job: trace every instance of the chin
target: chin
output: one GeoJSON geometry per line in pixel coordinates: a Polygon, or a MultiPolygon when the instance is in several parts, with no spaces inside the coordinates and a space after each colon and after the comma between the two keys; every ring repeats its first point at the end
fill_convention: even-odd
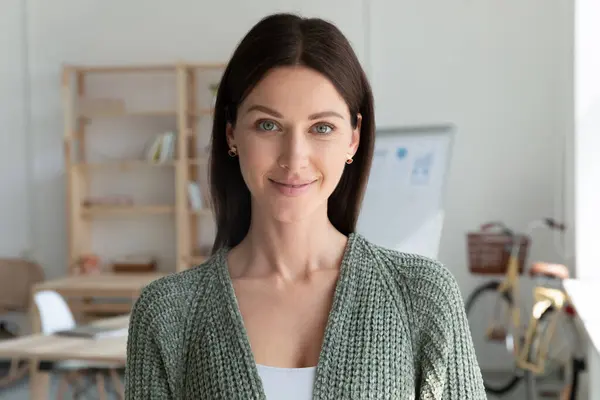
{"type": "Polygon", "coordinates": [[[276,208],[271,211],[272,218],[277,221],[283,223],[293,223],[302,221],[308,219],[314,215],[314,212],[305,208],[291,207],[283,207],[281,208],[276,208]]]}
{"type": "Polygon", "coordinates": [[[293,223],[313,218],[318,212],[320,208],[320,202],[312,201],[300,201],[296,198],[289,201],[291,199],[286,199],[282,202],[281,199],[269,202],[270,203],[265,211],[265,216],[269,216],[274,220],[281,223],[293,223]]]}
{"type": "Polygon", "coordinates": [[[253,196],[254,210],[263,218],[281,223],[294,223],[316,218],[321,212],[327,219],[327,207],[328,193],[321,188],[315,185],[309,192],[294,196],[283,195],[277,191],[270,190],[261,191],[260,195],[253,196]]]}

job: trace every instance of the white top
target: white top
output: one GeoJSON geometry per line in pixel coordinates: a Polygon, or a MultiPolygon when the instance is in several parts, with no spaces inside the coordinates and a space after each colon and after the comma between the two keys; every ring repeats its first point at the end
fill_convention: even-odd
{"type": "Polygon", "coordinates": [[[257,364],[257,368],[261,379],[267,400],[311,400],[316,370],[316,367],[298,368],[280,368],[261,365],[257,364]]]}

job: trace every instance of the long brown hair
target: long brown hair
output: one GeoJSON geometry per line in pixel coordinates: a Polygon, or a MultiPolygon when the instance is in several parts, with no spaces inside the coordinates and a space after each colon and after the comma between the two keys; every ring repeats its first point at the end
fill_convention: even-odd
{"type": "Polygon", "coordinates": [[[371,165],[374,143],[374,109],[372,92],[366,76],[349,42],[337,27],[326,21],[316,18],[304,18],[291,14],[273,14],[259,21],[240,42],[227,65],[218,88],[213,122],[209,177],[217,230],[212,252],[224,246],[232,247],[240,243],[249,230],[251,218],[251,204],[250,193],[242,177],[238,159],[229,156],[226,135],[226,124],[230,123],[235,127],[237,108],[247,95],[269,70],[279,66],[303,65],[319,72],[330,80],[345,100],[352,116],[362,115],[360,142],[352,164],[346,166],[340,181],[328,201],[328,216],[332,224],[344,235],[354,232],[371,165]]]}

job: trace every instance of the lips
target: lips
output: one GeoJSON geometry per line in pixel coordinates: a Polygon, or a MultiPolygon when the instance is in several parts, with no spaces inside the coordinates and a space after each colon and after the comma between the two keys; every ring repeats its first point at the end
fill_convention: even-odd
{"type": "Polygon", "coordinates": [[[296,181],[292,182],[280,181],[273,179],[268,179],[272,182],[279,185],[291,188],[300,188],[309,185],[315,181],[313,180],[301,182],[296,181]]]}
{"type": "Polygon", "coordinates": [[[280,181],[272,179],[269,180],[279,192],[285,196],[292,197],[300,196],[308,191],[311,187],[317,180],[307,181],[301,181],[297,180],[293,181],[286,181],[284,180],[280,181]]]}

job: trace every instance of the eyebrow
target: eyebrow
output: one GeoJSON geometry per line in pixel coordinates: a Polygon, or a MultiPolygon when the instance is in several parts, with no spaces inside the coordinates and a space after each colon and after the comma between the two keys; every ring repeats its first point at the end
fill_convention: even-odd
{"type": "Polygon", "coordinates": [[[272,109],[268,107],[260,105],[251,105],[253,106],[249,107],[246,113],[249,113],[253,111],[260,111],[271,115],[277,118],[283,118],[283,115],[275,110],[272,109]]]}
{"type": "MultiPolygon", "coordinates": [[[[279,112],[275,110],[265,106],[261,105],[253,105],[245,112],[248,113],[255,111],[260,111],[271,115],[277,118],[283,118],[283,115],[279,112]]],[[[312,120],[330,116],[337,117],[341,119],[346,119],[340,113],[333,111],[324,111],[319,113],[311,114],[309,117],[310,120],[312,120]]]]}

